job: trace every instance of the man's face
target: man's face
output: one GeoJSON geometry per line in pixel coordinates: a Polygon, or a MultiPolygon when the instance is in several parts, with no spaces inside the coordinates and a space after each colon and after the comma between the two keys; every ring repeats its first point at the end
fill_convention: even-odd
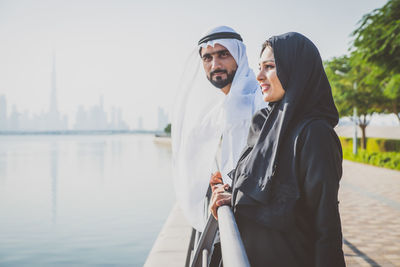
{"type": "Polygon", "coordinates": [[[206,73],[208,80],[216,87],[221,89],[232,83],[235,73],[237,69],[237,64],[235,60],[228,50],[223,46],[216,43],[214,47],[210,46],[201,49],[201,56],[203,64],[204,69],[206,73]]]}

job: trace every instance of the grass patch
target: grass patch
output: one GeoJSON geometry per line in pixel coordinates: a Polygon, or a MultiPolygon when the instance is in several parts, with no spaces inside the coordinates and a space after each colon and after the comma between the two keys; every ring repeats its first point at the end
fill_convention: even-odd
{"type": "Polygon", "coordinates": [[[359,148],[357,155],[354,155],[352,151],[352,138],[339,137],[342,144],[343,154],[343,158],[347,160],[364,163],[376,166],[383,167],[396,170],[400,170],[400,140],[389,139],[375,138],[367,138],[367,149],[365,150],[359,148]]]}
{"type": "Polygon", "coordinates": [[[400,153],[396,152],[372,152],[365,150],[359,149],[356,155],[353,154],[352,149],[344,148],[343,151],[343,159],[359,162],[368,164],[376,166],[383,167],[400,171],[400,153]]]}

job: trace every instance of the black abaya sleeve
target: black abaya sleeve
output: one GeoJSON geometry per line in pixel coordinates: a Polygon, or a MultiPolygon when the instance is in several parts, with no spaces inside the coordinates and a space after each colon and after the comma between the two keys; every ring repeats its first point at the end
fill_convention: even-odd
{"type": "Polygon", "coordinates": [[[330,125],[321,121],[314,121],[304,129],[299,139],[299,159],[298,163],[302,178],[300,187],[305,200],[306,210],[308,214],[313,231],[312,235],[315,239],[315,266],[324,267],[338,267],[345,266],[344,257],[342,249],[342,236],[340,218],[338,204],[338,197],[339,181],[342,175],[342,153],[339,139],[330,125]]]}

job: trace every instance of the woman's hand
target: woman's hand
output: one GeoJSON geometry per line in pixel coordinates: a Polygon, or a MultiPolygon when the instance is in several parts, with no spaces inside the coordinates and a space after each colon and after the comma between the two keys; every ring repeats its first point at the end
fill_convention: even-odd
{"type": "Polygon", "coordinates": [[[223,183],[222,176],[220,172],[218,171],[217,171],[211,175],[211,178],[209,184],[210,182],[210,186],[213,193],[214,191],[217,187],[217,185],[222,185],[223,183]]]}
{"type": "Polygon", "coordinates": [[[225,205],[229,205],[231,201],[232,195],[232,194],[226,191],[229,187],[228,183],[223,185],[222,184],[218,184],[214,186],[213,192],[211,197],[210,206],[210,211],[214,217],[214,218],[218,220],[217,210],[219,206],[225,205]]]}

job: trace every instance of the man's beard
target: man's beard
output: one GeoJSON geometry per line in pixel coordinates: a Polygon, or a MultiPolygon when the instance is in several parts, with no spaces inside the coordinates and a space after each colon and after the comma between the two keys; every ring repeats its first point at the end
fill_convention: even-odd
{"type": "Polygon", "coordinates": [[[210,82],[216,87],[220,89],[221,89],[230,84],[231,84],[234,78],[236,71],[236,69],[231,72],[229,74],[227,70],[217,70],[210,72],[210,75],[208,76],[207,77],[210,82]],[[223,78],[219,77],[215,80],[212,79],[213,77],[216,73],[224,73],[228,76],[227,77],[226,79],[221,79],[223,78]]]}

